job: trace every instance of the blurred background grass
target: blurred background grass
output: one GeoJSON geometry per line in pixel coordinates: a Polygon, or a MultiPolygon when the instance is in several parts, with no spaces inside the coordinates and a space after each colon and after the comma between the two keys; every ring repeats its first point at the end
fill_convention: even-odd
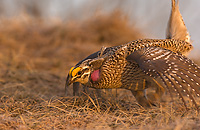
{"type": "MultiPolygon", "coordinates": [[[[117,97],[112,97],[113,95],[98,97],[92,92],[89,94],[83,94],[79,97],[64,97],[64,89],[65,79],[69,69],[82,59],[104,46],[110,46],[119,45],[140,38],[165,38],[165,30],[170,12],[170,1],[165,1],[153,0],[149,1],[139,0],[132,1],[128,0],[104,1],[78,0],[71,1],[67,0],[58,1],[54,0],[1,0],[0,3],[0,99],[0,129],[43,129],[110,129],[173,129],[194,129],[200,127],[199,117],[193,108],[188,112],[184,112],[184,106],[177,100],[174,105],[169,102],[158,108],[153,108],[147,111],[142,108],[136,103],[134,98],[128,91],[120,90],[117,97]]],[[[198,34],[198,12],[196,7],[197,1],[191,0],[190,2],[182,0],[180,3],[180,9],[196,48],[198,51],[198,34]],[[192,11],[197,13],[187,13],[192,11]]],[[[197,51],[194,51],[192,56],[196,57],[195,61],[198,62],[197,51]]]]}
{"type": "MultiPolygon", "coordinates": [[[[26,13],[31,16],[43,18],[47,20],[54,18],[58,20],[67,21],[73,19],[81,21],[93,16],[97,12],[106,13],[111,12],[117,8],[123,11],[129,18],[131,23],[133,22],[137,28],[142,29],[146,35],[146,37],[161,38],[165,38],[165,31],[167,24],[169,13],[170,15],[171,1],[169,0],[162,1],[156,0],[152,0],[148,1],[144,0],[115,0],[114,2],[111,0],[97,0],[94,2],[91,0],[64,0],[60,1],[52,0],[42,0],[44,1],[36,0],[0,0],[0,16],[2,17],[6,16],[7,17],[18,17],[22,13],[26,13]]],[[[180,0],[180,10],[184,20],[194,42],[194,46],[199,50],[200,46],[197,41],[200,41],[199,34],[200,27],[198,26],[200,22],[200,8],[199,10],[200,1],[196,0],[192,0],[188,2],[187,0],[180,0]]]]}

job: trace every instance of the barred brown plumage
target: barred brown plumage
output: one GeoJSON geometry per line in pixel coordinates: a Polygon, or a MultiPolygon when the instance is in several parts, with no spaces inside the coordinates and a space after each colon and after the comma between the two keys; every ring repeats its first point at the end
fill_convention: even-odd
{"type": "Polygon", "coordinates": [[[198,66],[194,64],[191,60],[184,56],[178,51],[171,51],[172,47],[167,49],[162,48],[163,44],[167,41],[172,43],[170,44],[184,43],[188,45],[186,42],[178,40],[147,40],[137,40],[120,46],[112,47],[107,48],[102,51],[101,50],[93,54],[87,58],[77,64],[73,70],[69,74],[67,80],[67,85],[74,82],[79,82],[89,87],[98,88],[124,88],[132,91],[137,100],[142,106],[147,107],[153,105],[151,101],[147,97],[146,99],[145,90],[153,83],[155,79],[160,78],[167,88],[171,87],[175,89],[179,95],[186,106],[182,91],[186,93],[198,109],[197,104],[194,99],[191,93],[189,92],[188,87],[192,88],[198,94],[200,94],[199,90],[200,78],[200,70],[198,66]],[[99,72],[97,76],[97,80],[92,80],[93,73],[98,70],[99,72]],[[81,73],[79,74],[79,70],[81,73]]]}
{"type": "Polygon", "coordinates": [[[173,88],[175,92],[179,95],[185,106],[187,109],[187,105],[183,95],[185,95],[190,98],[190,99],[198,110],[198,106],[194,98],[193,93],[191,93],[189,89],[196,93],[198,97],[200,94],[200,68],[191,60],[184,55],[192,49],[192,45],[189,41],[188,36],[189,36],[186,28],[183,22],[182,17],[178,9],[178,5],[175,4],[175,0],[172,0],[172,11],[170,19],[168,28],[170,28],[168,31],[168,35],[170,39],[145,39],[137,40],[127,43],[123,45],[112,47],[104,47],[99,51],[94,53],[78,63],[75,67],[71,69],[68,75],[66,83],[66,87],[73,83],[79,82],[85,86],[99,89],[122,88],[130,90],[133,94],[140,105],[147,107],[154,105],[154,101],[148,98],[146,94],[146,89],[156,87],[156,92],[151,95],[160,99],[164,92],[164,88],[168,89],[171,95],[171,89],[173,88]],[[179,25],[176,25],[175,21],[178,21],[179,25]],[[173,16],[178,16],[178,18],[173,16]]]}

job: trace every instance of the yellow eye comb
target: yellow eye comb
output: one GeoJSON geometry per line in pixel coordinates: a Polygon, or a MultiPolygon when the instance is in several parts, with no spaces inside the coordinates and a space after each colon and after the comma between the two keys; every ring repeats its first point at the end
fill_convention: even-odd
{"type": "Polygon", "coordinates": [[[76,74],[76,73],[82,68],[78,67],[74,69],[74,67],[72,67],[69,72],[69,75],[72,75],[73,78],[76,74]]]}

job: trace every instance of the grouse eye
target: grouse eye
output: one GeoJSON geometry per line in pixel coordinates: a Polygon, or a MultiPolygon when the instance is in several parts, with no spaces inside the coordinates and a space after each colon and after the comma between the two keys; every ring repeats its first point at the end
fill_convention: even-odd
{"type": "Polygon", "coordinates": [[[83,72],[80,71],[79,70],[77,74],[79,75],[83,72]]]}
{"type": "Polygon", "coordinates": [[[88,71],[90,69],[88,68],[87,68],[83,71],[88,71]]]}

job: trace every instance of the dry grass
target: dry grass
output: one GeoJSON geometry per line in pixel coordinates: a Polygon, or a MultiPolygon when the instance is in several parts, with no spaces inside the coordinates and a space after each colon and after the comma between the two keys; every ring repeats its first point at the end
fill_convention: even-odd
{"type": "Polygon", "coordinates": [[[95,95],[95,90],[88,94],[84,93],[79,97],[72,97],[74,96],[64,97],[64,91],[65,77],[69,69],[79,61],[91,53],[100,49],[102,45],[108,46],[121,44],[135,39],[142,38],[142,34],[131,25],[129,23],[128,18],[123,15],[120,11],[116,11],[111,14],[98,15],[82,22],[72,21],[65,23],[59,22],[50,24],[40,19],[36,19],[25,16],[15,19],[1,19],[0,24],[0,96],[0,129],[142,129],[173,129],[177,130],[184,129],[196,129],[200,128],[200,117],[192,106],[190,111],[185,111],[184,107],[178,100],[173,104],[169,102],[158,107],[146,110],[139,106],[135,101],[134,97],[127,91],[119,89],[117,97],[112,97],[112,94],[101,92],[105,96],[100,97],[95,95]]]}

